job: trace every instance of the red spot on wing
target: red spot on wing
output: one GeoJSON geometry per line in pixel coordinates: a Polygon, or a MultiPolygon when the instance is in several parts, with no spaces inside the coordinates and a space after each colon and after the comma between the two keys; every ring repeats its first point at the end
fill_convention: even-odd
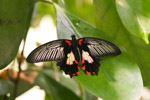
{"type": "Polygon", "coordinates": [[[80,66],[76,66],[78,67],[79,70],[80,68],[80,66]]]}
{"type": "Polygon", "coordinates": [[[96,72],[93,72],[93,76],[95,73],[96,72]]]}
{"type": "Polygon", "coordinates": [[[75,76],[77,74],[74,73],[71,75],[75,76]]]}
{"type": "Polygon", "coordinates": [[[77,75],[79,75],[79,71],[78,70],[77,75]]]}
{"type": "Polygon", "coordinates": [[[65,40],[66,44],[67,42],[69,46],[71,46],[71,42],[67,40],[65,40]]]}
{"type": "Polygon", "coordinates": [[[85,66],[82,66],[82,69],[85,70],[85,66]]]}
{"type": "Polygon", "coordinates": [[[81,39],[78,41],[79,45],[82,45],[83,39],[81,39]]]}
{"type": "Polygon", "coordinates": [[[91,73],[87,71],[86,72],[87,75],[91,75],[91,73]]]}
{"type": "Polygon", "coordinates": [[[76,60],[75,59],[75,63],[79,65],[78,61],[76,60]]]}
{"type": "Polygon", "coordinates": [[[85,59],[83,58],[82,57],[82,62],[80,63],[84,64],[85,63],[85,59]]]}

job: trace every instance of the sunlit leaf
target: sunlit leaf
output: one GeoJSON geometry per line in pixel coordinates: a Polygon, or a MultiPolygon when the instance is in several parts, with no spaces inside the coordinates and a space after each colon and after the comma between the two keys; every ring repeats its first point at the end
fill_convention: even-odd
{"type": "MultiPolygon", "coordinates": [[[[122,47],[124,47],[126,52],[130,55],[130,57],[134,58],[136,62],[139,66],[141,71],[144,84],[146,86],[150,87],[150,68],[150,60],[149,62],[150,56],[150,52],[149,54],[150,48],[150,44],[146,45],[143,40],[132,35],[128,32],[122,23],[117,13],[116,8],[114,4],[115,3],[111,1],[113,0],[95,0],[94,3],[95,7],[95,11],[96,17],[97,27],[104,31],[108,33],[108,35],[112,37],[122,45],[122,47]]],[[[128,22],[131,23],[133,22],[128,22]]]]}
{"type": "Polygon", "coordinates": [[[91,0],[58,0],[58,2],[59,6],[60,6],[70,12],[74,14],[74,15],[78,15],[79,18],[80,16],[80,18],[85,20],[90,23],[90,24],[95,25],[95,16],[94,12],[93,1],[91,0]]]}
{"type": "Polygon", "coordinates": [[[130,33],[142,38],[147,43],[149,43],[148,36],[150,32],[150,9],[149,11],[150,7],[150,1],[148,0],[116,0],[116,5],[119,16],[124,25],[130,33]]]}
{"type": "MultiPolygon", "coordinates": [[[[138,67],[134,61],[133,62],[132,58],[125,53],[124,52],[123,47],[122,49],[123,53],[121,55],[114,57],[108,57],[102,58],[101,64],[100,71],[98,76],[88,76],[84,74],[82,70],[80,70],[80,74],[77,78],[84,86],[88,90],[95,95],[104,99],[105,100],[136,100],[140,98],[142,90],[142,80],[139,68],[138,67]]],[[[108,35],[92,26],[75,16],[69,13],[61,8],[57,5],[55,4],[56,9],[57,13],[57,33],[59,38],[65,38],[70,39],[70,36],[75,33],[78,38],[83,36],[84,37],[88,36],[89,37],[95,37],[104,39],[114,43],[119,44],[113,39],[111,39],[108,35]]]]}
{"type": "Polygon", "coordinates": [[[56,19],[55,10],[53,6],[54,5],[49,5],[45,3],[41,2],[37,2],[35,6],[35,8],[32,21],[32,25],[33,27],[37,27],[38,26],[40,22],[43,17],[49,15],[51,17],[52,17],[54,24],[56,24],[56,19]]]}

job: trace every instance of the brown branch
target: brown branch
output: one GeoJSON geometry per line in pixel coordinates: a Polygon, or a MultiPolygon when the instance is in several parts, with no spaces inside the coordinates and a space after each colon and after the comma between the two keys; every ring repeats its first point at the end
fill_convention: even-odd
{"type": "Polygon", "coordinates": [[[19,69],[16,80],[14,82],[15,85],[14,90],[13,100],[15,100],[16,96],[17,98],[18,87],[20,79],[20,75],[21,71],[22,71],[21,66],[24,60],[24,55],[23,57],[24,48],[18,58],[18,69],[19,69]]]}
{"type": "Polygon", "coordinates": [[[7,94],[6,96],[5,94],[2,100],[8,100],[7,94]]]}

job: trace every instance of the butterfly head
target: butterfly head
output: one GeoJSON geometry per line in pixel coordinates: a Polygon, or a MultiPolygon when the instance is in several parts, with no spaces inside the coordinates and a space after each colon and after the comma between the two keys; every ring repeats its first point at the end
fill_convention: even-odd
{"type": "Polygon", "coordinates": [[[72,39],[75,39],[75,35],[71,35],[72,39]]]}
{"type": "Polygon", "coordinates": [[[71,35],[72,39],[72,43],[75,47],[78,46],[78,43],[76,39],[75,35],[71,35]]]}

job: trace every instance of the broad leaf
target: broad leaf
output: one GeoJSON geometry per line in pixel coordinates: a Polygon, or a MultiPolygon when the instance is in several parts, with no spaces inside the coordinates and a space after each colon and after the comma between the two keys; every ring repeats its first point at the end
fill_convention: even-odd
{"type": "MultiPolygon", "coordinates": [[[[75,79],[73,79],[67,78],[62,75],[62,73],[58,72],[57,72],[59,79],[59,81],[58,82],[65,87],[69,89],[75,93],[79,90],[79,87],[75,79]],[[71,85],[68,85],[69,84],[71,85]]],[[[54,70],[51,70],[48,68],[49,69],[45,68],[42,70],[40,71],[49,77],[55,80],[55,76],[56,78],[54,70]]],[[[56,67],[55,64],[54,66],[56,67]]],[[[52,66],[51,65],[51,67],[52,67],[52,66]]]]}
{"type": "Polygon", "coordinates": [[[56,23],[56,19],[55,10],[53,6],[54,5],[48,5],[45,3],[41,2],[37,2],[34,9],[35,9],[35,11],[33,15],[32,24],[33,27],[37,27],[39,24],[42,18],[47,15],[51,16],[54,22],[55,23],[56,23]]]}
{"type": "Polygon", "coordinates": [[[53,100],[53,97],[50,95],[46,93],[45,98],[45,100],[53,100]]]}
{"type": "MultiPolygon", "coordinates": [[[[10,94],[9,100],[13,100],[14,90],[15,86],[14,88],[14,83],[12,81],[8,80],[6,80],[0,79],[0,96],[2,97],[4,95],[10,94]]],[[[19,96],[27,91],[33,87],[33,85],[28,84],[21,80],[20,81],[18,85],[17,96],[19,96]]]]}
{"type": "MultiPolygon", "coordinates": [[[[82,70],[80,70],[80,74],[77,78],[84,86],[86,88],[92,93],[97,96],[102,98],[105,100],[137,100],[141,96],[142,88],[142,80],[139,68],[138,67],[134,61],[125,53],[124,52],[123,47],[122,49],[123,53],[121,55],[114,57],[108,57],[102,58],[101,64],[100,71],[98,76],[88,76],[84,74],[82,70]]],[[[76,34],[77,37],[87,37],[85,36],[91,37],[95,37],[104,39],[114,43],[117,44],[114,40],[113,40],[107,35],[104,32],[100,31],[99,30],[80,19],[78,17],[74,16],[61,8],[58,5],[54,4],[56,8],[57,14],[57,33],[59,38],[66,38],[70,39],[70,37],[72,34],[76,34]]]]}
{"type": "Polygon", "coordinates": [[[79,100],[80,98],[74,93],[69,89],[65,87],[58,82],[56,81],[51,77],[48,77],[50,76],[43,71],[41,71],[40,70],[39,75],[36,80],[35,82],[36,83],[34,84],[39,86],[46,91],[46,99],[52,98],[52,100],[79,100]]]}
{"type": "Polygon", "coordinates": [[[150,9],[149,11],[150,7],[150,1],[148,0],[116,0],[116,5],[119,16],[121,19],[121,20],[126,28],[130,33],[135,35],[144,39],[146,43],[149,43],[148,36],[150,32],[150,9]]]}
{"type": "Polygon", "coordinates": [[[1,69],[5,67],[13,60],[16,55],[18,51],[19,46],[22,39],[25,38],[30,22],[34,4],[34,0],[25,0],[21,1],[17,0],[13,0],[13,2],[12,2],[9,0],[0,0],[0,69],[1,69]]]}
{"type": "Polygon", "coordinates": [[[13,90],[13,87],[14,85],[11,81],[7,80],[0,79],[0,96],[5,95],[9,93],[13,90]]]}
{"type": "Polygon", "coordinates": [[[93,5],[92,0],[79,0],[81,1],[73,0],[58,0],[58,2],[59,6],[63,7],[63,8],[72,13],[75,15],[79,15],[77,16],[80,17],[80,18],[85,20],[90,23],[90,24],[95,25],[95,18],[94,9],[93,5]]]}
{"type": "MultiPolygon", "coordinates": [[[[144,85],[150,87],[150,65],[150,60],[149,62],[150,56],[150,52],[149,54],[150,48],[150,44],[146,45],[143,40],[132,35],[128,32],[122,23],[117,13],[116,8],[114,2],[111,1],[113,0],[95,0],[94,3],[95,7],[95,11],[96,17],[97,27],[104,31],[108,33],[108,35],[112,37],[120,43],[125,50],[130,56],[130,57],[134,58],[138,65],[139,65],[140,69],[140,70],[142,74],[144,85]]],[[[130,23],[132,23],[131,21],[130,23]]]]}

